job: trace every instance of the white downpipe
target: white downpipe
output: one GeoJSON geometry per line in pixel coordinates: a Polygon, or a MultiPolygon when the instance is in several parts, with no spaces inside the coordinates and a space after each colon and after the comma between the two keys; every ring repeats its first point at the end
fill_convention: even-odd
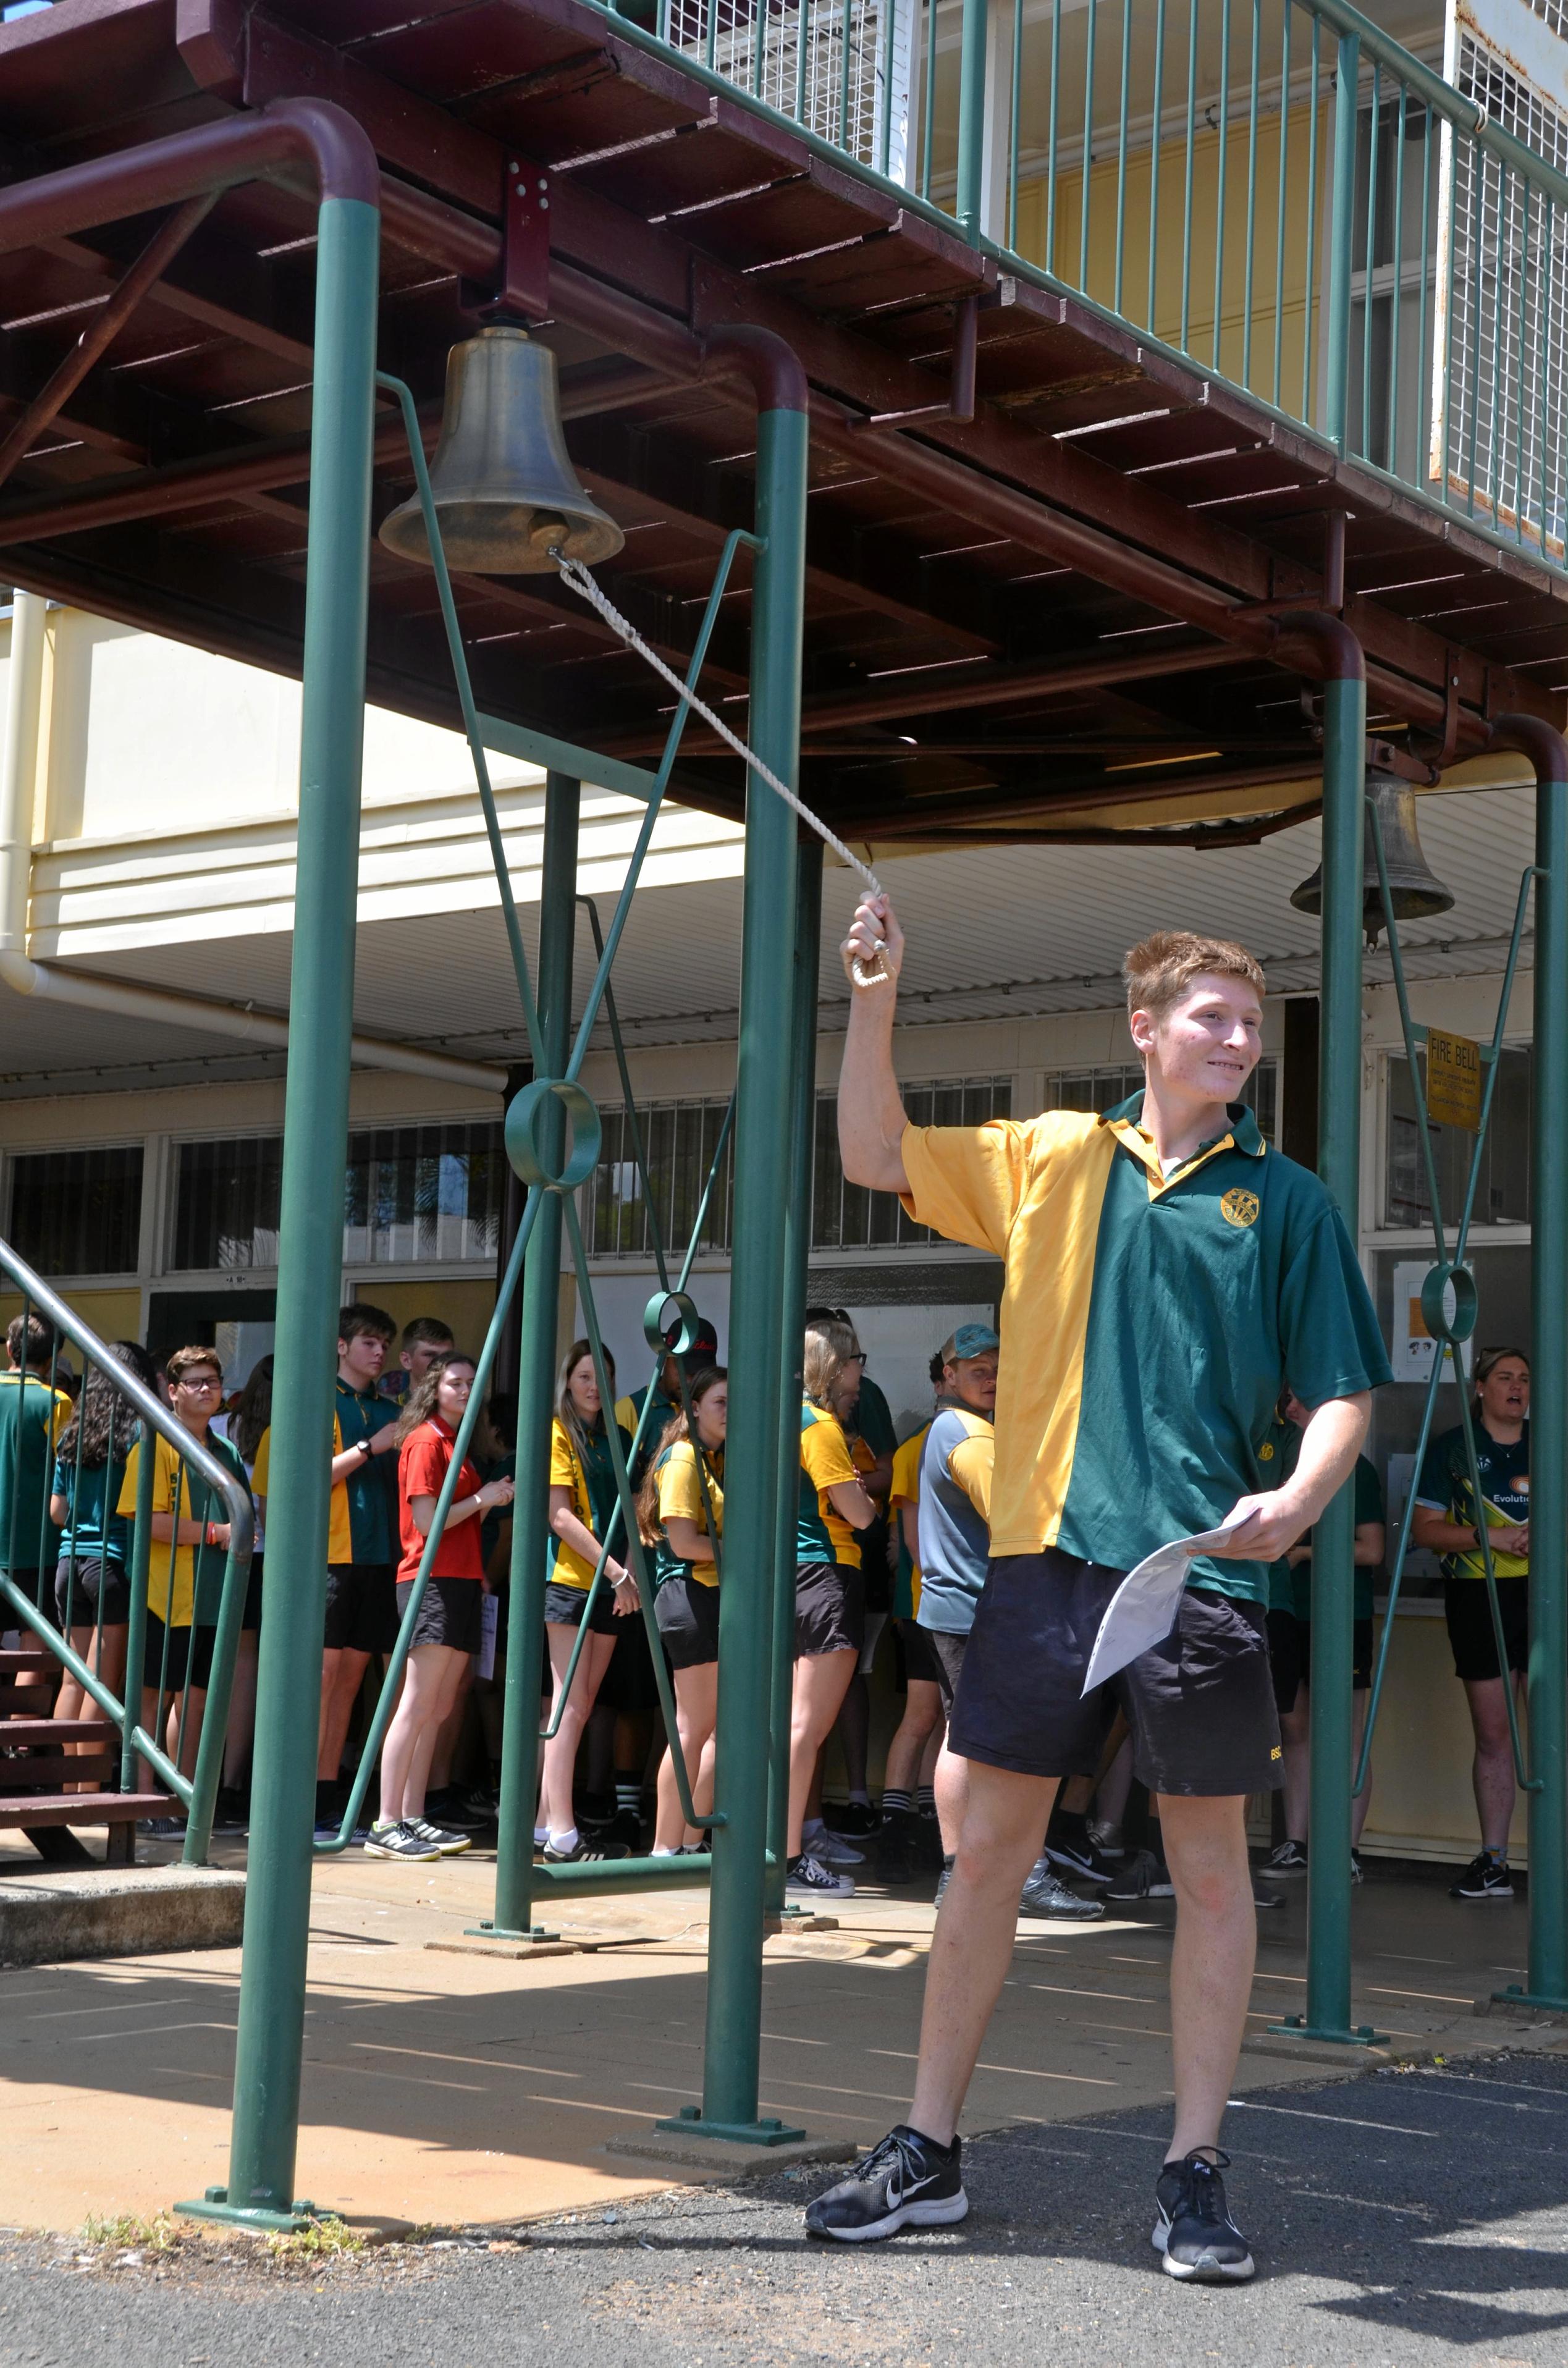
{"type": "MultiPolygon", "coordinates": [[[[15,594],[9,694],[0,746],[0,982],[18,994],[160,1024],[221,1034],[272,1049],[287,1049],[290,1024],[281,1017],[120,980],[108,979],[28,958],[27,945],[34,791],[41,703],[46,603],[40,597],[19,590],[15,594]]],[[[351,1040],[352,1059],[358,1064],[494,1093],[504,1092],[507,1075],[497,1067],[356,1033],[351,1040]]]]}

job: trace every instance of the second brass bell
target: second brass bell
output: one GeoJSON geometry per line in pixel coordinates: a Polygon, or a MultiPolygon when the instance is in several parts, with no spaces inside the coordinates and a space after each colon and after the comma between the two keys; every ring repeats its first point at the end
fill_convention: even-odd
{"type": "MultiPolygon", "coordinates": [[[[580,485],[566,450],[560,414],[555,356],[519,327],[492,324],[453,347],[449,356],[441,434],[429,469],[434,504],[448,564],[459,573],[507,575],[547,572],[555,566],[554,549],[590,567],[622,549],[624,533],[580,485]]],[[[381,542],[403,559],[432,564],[425,518],[416,494],[390,513],[379,529],[381,542]]]]}
{"type": "MultiPolygon", "coordinates": [[[[1456,899],[1427,865],[1416,830],[1415,793],[1411,784],[1391,775],[1368,773],[1363,879],[1363,927],[1369,945],[1375,946],[1386,921],[1373,837],[1373,811],[1379,817],[1394,918],[1402,920],[1431,917],[1451,908],[1456,899]]],[[[1290,904],[1300,910],[1317,915],[1322,909],[1322,864],[1290,894],[1290,904]]]]}

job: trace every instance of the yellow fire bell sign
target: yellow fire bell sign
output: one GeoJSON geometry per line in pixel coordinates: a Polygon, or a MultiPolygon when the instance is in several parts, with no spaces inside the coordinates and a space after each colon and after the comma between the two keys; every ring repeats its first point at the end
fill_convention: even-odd
{"type": "Polygon", "coordinates": [[[1475,1133],[1480,1126],[1482,1098],[1482,1049],[1476,1041],[1429,1027],[1426,1036],[1426,1096],[1429,1119],[1475,1133]]]}

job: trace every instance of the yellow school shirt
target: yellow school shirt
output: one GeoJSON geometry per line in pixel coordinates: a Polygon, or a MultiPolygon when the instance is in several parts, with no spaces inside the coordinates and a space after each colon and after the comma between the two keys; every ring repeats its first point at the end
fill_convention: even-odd
{"type": "MultiPolygon", "coordinates": [[[[350,1512],[346,1478],[333,1486],[330,1499],[327,1559],[328,1565],[350,1564],[353,1560],[350,1512]]],[[[261,1434],[252,1475],[253,1495],[263,1498],[268,1494],[270,1427],[261,1434]]],[[[334,1417],[332,1454],[335,1458],[343,1452],[341,1427],[335,1413],[334,1417]]]]}
{"type": "MultiPolygon", "coordinates": [[[[922,1452],[930,1423],[925,1425],[895,1450],[889,1501],[889,1513],[896,1518],[900,1508],[905,1504],[917,1508],[919,1497],[919,1477],[922,1452]]],[[[909,1553],[900,1520],[898,1530],[899,1553],[908,1559],[911,1600],[909,1617],[918,1613],[922,1582],[918,1558],[909,1553]]]]}
{"type": "MultiPolygon", "coordinates": [[[[661,1524],[673,1517],[691,1521],[699,1531],[705,1529],[722,1539],[722,1486],[714,1469],[715,1459],[710,1460],[705,1481],[711,1511],[710,1529],[693,1441],[688,1438],[673,1444],[658,1471],[658,1509],[661,1524]]],[[[718,1586],[718,1572],[714,1562],[708,1560],[683,1566],[697,1582],[710,1587],[718,1586]]]]}
{"type": "MultiPolygon", "coordinates": [[[[861,1481],[841,1425],[834,1414],[803,1400],[801,1460],[803,1474],[816,1493],[817,1521],[831,1543],[834,1558],[841,1566],[860,1567],[860,1546],[852,1527],[834,1509],[827,1491],[835,1486],[861,1481]]],[[[827,1559],[823,1554],[807,1556],[803,1551],[803,1536],[797,1552],[801,1559],[827,1559]]]]}
{"type": "MultiPolygon", "coordinates": [[[[172,1573],[170,1542],[153,1538],[151,1542],[147,1583],[148,1611],[170,1628],[192,1626],[196,1595],[196,1547],[184,1543],[174,1548],[172,1573]]],[[[173,1443],[159,1434],[151,1508],[155,1513],[173,1512],[176,1473],[182,1462],[173,1443]]],[[[199,1480],[198,1499],[193,1502],[190,1469],[185,1466],[178,1518],[182,1520],[202,1518],[222,1521],[228,1517],[221,1497],[199,1480]],[[201,1510],[210,1503],[213,1508],[210,1515],[201,1510]]],[[[123,1516],[134,1517],[138,1492],[141,1441],[131,1448],[116,1510],[123,1516]]],[[[222,1549],[202,1547],[203,1557],[216,1557],[220,1569],[226,1558],[222,1549]]]]}

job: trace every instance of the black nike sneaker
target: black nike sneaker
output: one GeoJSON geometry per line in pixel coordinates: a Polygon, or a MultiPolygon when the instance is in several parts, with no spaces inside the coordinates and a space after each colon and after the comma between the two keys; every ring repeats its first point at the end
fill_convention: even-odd
{"type": "Polygon", "coordinates": [[[908,2125],[900,2124],[888,2134],[844,2180],[812,2201],[805,2214],[808,2234],[853,2243],[886,2237],[907,2226],[922,2227],[953,2225],[966,2218],[970,2205],[961,2182],[961,2140],[945,2148],[908,2125]]]}
{"type": "Polygon", "coordinates": [[[1156,2184],[1157,2218],[1151,2237],[1154,2248],[1162,2254],[1165,2273],[1180,2280],[1222,2283],[1245,2282],[1255,2275],[1255,2264],[1244,2238],[1229,2216],[1221,2169],[1229,2167],[1231,2157],[1216,2149],[1213,2162],[1200,2150],[1164,2166],[1156,2184]]]}

